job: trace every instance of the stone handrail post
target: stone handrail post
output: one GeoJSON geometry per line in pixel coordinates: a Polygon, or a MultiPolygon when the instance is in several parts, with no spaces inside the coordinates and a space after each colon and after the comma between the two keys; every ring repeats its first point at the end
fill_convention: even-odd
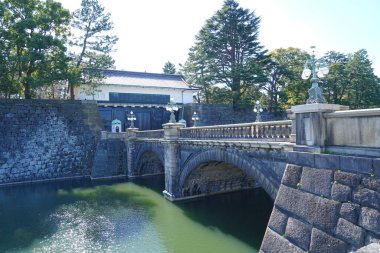
{"type": "Polygon", "coordinates": [[[128,139],[135,138],[136,138],[137,132],[138,132],[138,128],[127,128],[126,130],[128,139]]]}
{"type": "Polygon", "coordinates": [[[296,136],[296,146],[294,147],[294,151],[315,152],[320,153],[324,151],[326,146],[327,136],[327,131],[326,120],[324,116],[325,112],[326,113],[349,109],[348,107],[335,104],[320,104],[309,104],[294,106],[290,109],[294,116],[292,116],[293,126],[296,125],[296,128],[294,128],[296,136]]]}
{"type": "Polygon", "coordinates": [[[296,143],[296,116],[294,112],[290,109],[287,110],[287,114],[288,118],[292,121],[292,127],[293,131],[292,132],[289,136],[289,141],[293,143],[296,143]]]}

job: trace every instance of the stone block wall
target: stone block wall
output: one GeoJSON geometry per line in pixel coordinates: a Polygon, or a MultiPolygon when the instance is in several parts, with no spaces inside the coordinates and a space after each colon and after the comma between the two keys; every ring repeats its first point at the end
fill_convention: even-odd
{"type": "Polygon", "coordinates": [[[92,179],[101,178],[113,177],[118,176],[126,176],[127,162],[127,147],[126,140],[123,138],[119,139],[115,138],[116,139],[110,139],[100,140],[97,144],[91,176],[92,179]]]}
{"type": "Polygon", "coordinates": [[[96,103],[76,101],[44,100],[0,100],[0,184],[40,180],[81,176],[90,176],[97,141],[102,125],[96,103]]]}
{"type": "Polygon", "coordinates": [[[350,252],[371,243],[380,243],[380,173],[379,159],[320,154],[290,152],[289,159],[293,164],[287,165],[261,248],[261,252],[269,253],[274,252],[350,252]]]}

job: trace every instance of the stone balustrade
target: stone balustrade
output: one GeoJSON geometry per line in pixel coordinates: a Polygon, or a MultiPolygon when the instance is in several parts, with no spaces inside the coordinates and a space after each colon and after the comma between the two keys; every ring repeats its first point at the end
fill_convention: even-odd
{"type": "Polygon", "coordinates": [[[252,123],[236,124],[224,125],[208,126],[198,127],[184,128],[180,129],[180,138],[183,139],[250,139],[284,141],[289,141],[290,136],[292,129],[292,124],[291,120],[285,120],[281,121],[257,122],[252,123]]]}
{"type": "Polygon", "coordinates": [[[158,129],[160,130],[156,130],[138,131],[136,133],[136,137],[139,138],[147,138],[162,139],[164,136],[164,130],[162,129],[158,129]]]}

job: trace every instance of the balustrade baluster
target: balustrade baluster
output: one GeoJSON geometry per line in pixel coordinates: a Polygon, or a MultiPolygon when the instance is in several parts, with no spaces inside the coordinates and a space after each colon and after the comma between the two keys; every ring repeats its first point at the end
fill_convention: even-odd
{"type": "Polygon", "coordinates": [[[260,139],[261,137],[261,126],[257,125],[256,126],[257,139],[260,139]]]}
{"type": "Polygon", "coordinates": [[[281,125],[279,126],[278,127],[278,137],[279,139],[283,139],[283,132],[284,128],[283,127],[285,126],[281,125]]]}
{"type": "Polygon", "coordinates": [[[288,139],[290,135],[290,129],[288,125],[285,125],[284,134],[284,139],[288,139]]]}

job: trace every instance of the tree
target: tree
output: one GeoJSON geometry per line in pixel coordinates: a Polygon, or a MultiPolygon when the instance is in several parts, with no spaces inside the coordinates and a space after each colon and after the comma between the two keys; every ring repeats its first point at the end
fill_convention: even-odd
{"type": "Polygon", "coordinates": [[[328,51],[323,58],[329,67],[329,73],[324,78],[320,80],[322,88],[324,91],[325,97],[328,103],[347,105],[349,105],[349,101],[347,99],[347,92],[349,88],[349,83],[347,77],[347,70],[346,68],[349,57],[342,53],[334,51],[328,51]]]}
{"type": "Polygon", "coordinates": [[[211,103],[211,95],[215,89],[213,89],[213,83],[210,69],[209,68],[210,65],[206,56],[203,52],[204,52],[203,43],[199,43],[192,47],[189,52],[189,56],[186,62],[183,66],[182,70],[185,76],[187,82],[195,86],[200,89],[200,95],[196,98],[199,104],[202,100],[206,103],[211,103]]]}
{"type": "Polygon", "coordinates": [[[163,68],[163,72],[166,74],[175,74],[176,72],[176,68],[174,64],[169,61],[167,61],[164,66],[163,68]]]}
{"type": "MultiPolygon", "coordinates": [[[[6,70],[1,78],[2,83],[13,89],[16,88],[9,83],[21,83],[24,89],[24,95],[26,99],[32,98],[32,88],[39,87],[45,85],[53,80],[59,80],[63,78],[62,71],[67,65],[67,59],[65,55],[66,48],[65,43],[69,29],[70,15],[66,9],[62,8],[61,4],[50,0],[46,1],[34,0],[3,0],[1,3],[2,8],[1,15],[1,25],[7,27],[2,27],[2,37],[6,40],[1,43],[2,51],[6,53],[2,57],[3,66],[6,70]]],[[[11,93],[15,90],[8,90],[6,92],[11,93]]]]}
{"type": "Polygon", "coordinates": [[[372,66],[372,62],[369,60],[367,50],[361,49],[353,54],[349,59],[347,63],[347,75],[350,88],[347,95],[350,102],[350,106],[353,108],[365,108],[372,107],[380,105],[380,101],[379,96],[380,88],[378,80],[378,77],[374,74],[372,66]]]}
{"type": "Polygon", "coordinates": [[[116,36],[109,35],[108,32],[113,29],[113,24],[110,19],[110,13],[105,13],[104,8],[99,4],[98,0],[82,0],[81,5],[81,9],[76,10],[73,14],[73,20],[72,24],[73,28],[77,30],[74,34],[78,34],[78,36],[74,37],[71,44],[79,49],[79,53],[74,54],[74,60],[71,68],[72,78],[69,82],[71,100],[74,99],[74,85],[78,85],[80,83],[86,83],[87,81],[81,81],[79,74],[85,69],[93,68],[100,69],[104,69],[113,67],[114,61],[110,55],[118,39],[116,36]]]}
{"type": "Polygon", "coordinates": [[[286,109],[293,105],[302,104],[306,102],[308,94],[308,89],[310,88],[310,84],[309,80],[302,80],[301,75],[304,64],[309,57],[307,53],[297,48],[279,48],[269,53],[271,62],[266,70],[266,74],[268,78],[266,83],[263,87],[266,91],[268,95],[268,109],[272,111],[280,107],[282,109],[286,109]]]}
{"type": "Polygon", "coordinates": [[[224,84],[231,90],[232,96],[232,102],[234,109],[238,109],[240,105],[242,95],[248,90],[250,86],[263,82],[265,78],[263,71],[266,61],[265,51],[258,41],[259,28],[260,18],[256,16],[254,12],[241,8],[235,0],[225,0],[223,7],[210,18],[202,28],[196,38],[195,44],[190,50],[188,64],[195,74],[205,85],[216,84],[224,84]]]}

